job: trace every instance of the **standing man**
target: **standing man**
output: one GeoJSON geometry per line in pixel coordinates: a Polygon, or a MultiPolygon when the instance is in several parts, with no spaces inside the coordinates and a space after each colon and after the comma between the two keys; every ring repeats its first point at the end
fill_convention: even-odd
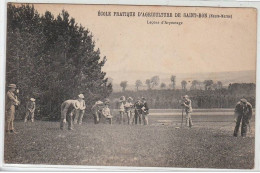
{"type": "Polygon", "coordinates": [[[237,104],[235,108],[235,119],[236,125],[234,131],[234,136],[237,137],[241,120],[242,120],[241,135],[242,137],[246,137],[247,131],[247,126],[252,117],[252,106],[247,100],[243,98],[237,104]]]}
{"type": "Polygon", "coordinates": [[[135,123],[136,125],[138,120],[139,120],[139,124],[141,124],[142,114],[142,110],[143,104],[140,99],[141,98],[137,98],[137,101],[134,106],[135,108],[135,117],[134,115],[135,119],[135,123]]]}
{"type": "Polygon", "coordinates": [[[124,120],[125,110],[125,97],[123,96],[121,96],[119,102],[119,124],[123,124],[124,120]]]}
{"type": "Polygon", "coordinates": [[[103,102],[102,101],[99,101],[95,102],[96,103],[92,106],[91,110],[94,118],[94,123],[97,124],[101,121],[100,120],[102,114],[102,110],[103,102]]]}
{"type": "Polygon", "coordinates": [[[69,130],[73,130],[73,125],[72,120],[73,112],[78,109],[79,109],[80,105],[79,101],[77,100],[67,100],[63,102],[61,106],[61,112],[60,129],[63,130],[64,128],[64,123],[66,123],[66,118],[68,122],[68,128],[69,130]]]}
{"type": "Polygon", "coordinates": [[[17,98],[17,97],[14,93],[16,89],[16,85],[14,84],[9,84],[8,88],[9,88],[7,93],[6,96],[6,105],[5,109],[6,113],[6,132],[9,133],[16,133],[14,129],[14,124],[13,124],[15,116],[15,106],[18,106],[20,103],[17,98]]]}
{"type": "Polygon", "coordinates": [[[133,109],[133,105],[132,101],[133,101],[132,97],[129,97],[127,100],[125,106],[124,104],[125,108],[125,111],[127,115],[128,121],[128,125],[133,124],[133,112],[132,107],[133,109]]]}
{"type": "Polygon", "coordinates": [[[142,98],[142,102],[143,106],[142,109],[142,113],[143,121],[144,125],[148,125],[148,120],[149,108],[145,98],[143,96],[142,98]]]}
{"type": "Polygon", "coordinates": [[[80,105],[79,109],[75,110],[75,114],[74,123],[75,124],[79,123],[80,125],[82,124],[82,120],[85,113],[86,106],[85,105],[84,96],[83,94],[79,94],[78,96],[78,100],[80,104],[80,105]]]}
{"type": "Polygon", "coordinates": [[[112,117],[111,112],[109,108],[110,101],[107,99],[104,101],[104,105],[105,105],[103,109],[102,108],[102,113],[105,118],[105,124],[108,119],[110,125],[112,125],[112,121],[113,115],[112,117]]]}
{"type": "Polygon", "coordinates": [[[184,99],[182,105],[182,107],[183,105],[185,110],[186,116],[186,126],[191,128],[193,125],[191,116],[192,110],[191,100],[189,99],[188,95],[186,95],[182,98],[184,99]]]}
{"type": "Polygon", "coordinates": [[[36,99],[32,98],[27,102],[26,108],[27,112],[26,110],[26,115],[24,121],[26,123],[29,116],[31,116],[31,121],[34,122],[34,114],[36,106],[35,104],[35,100],[36,99]]]}

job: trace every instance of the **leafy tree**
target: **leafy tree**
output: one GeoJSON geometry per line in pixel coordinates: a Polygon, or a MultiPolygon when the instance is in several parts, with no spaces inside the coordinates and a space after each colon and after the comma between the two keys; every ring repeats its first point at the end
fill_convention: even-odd
{"type": "Polygon", "coordinates": [[[160,82],[159,76],[153,76],[150,81],[151,81],[151,87],[154,88],[154,87],[159,85],[159,80],[160,82]]]}
{"type": "Polygon", "coordinates": [[[160,87],[161,89],[165,89],[166,88],[166,84],[165,83],[161,83],[160,87]]]}
{"type": "Polygon", "coordinates": [[[150,91],[151,88],[151,80],[149,79],[148,78],[145,82],[145,83],[150,91]]]}
{"type": "Polygon", "coordinates": [[[199,85],[199,81],[198,80],[194,80],[192,81],[191,90],[196,90],[198,85],[199,85]]]}
{"type": "Polygon", "coordinates": [[[214,83],[213,80],[206,80],[203,82],[205,86],[205,90],[211,90],[213,83],[214,83]]]}
{"type": "Polygon", "coordinates": [[[48,116],[51,118],[59,118],[60,114],[60,105],[64,100],[76,98],[79,93],[85,94],[86,100],[86,105],[91,106],[97,100],[107,97],[112,91],[112,85],[106,77],[106,73],[102,71],[102,67],[105,65],[106,57],[100,58],[100,49],[95,49],[95,43],[93,40],[93,35],[83,27],[78,25],[73,18],[70,18],[68,12],[63,11],[55,18],[48,10],[44,15],[40,16],[32,5],[26,5],[16,6],[8,4],[7,16],[8,20],[7,27],[7,46],[6,79],[7,83],[16,83],[21,91],[19,96],[23,103],[32,96],[37,98],[37,107],[42,115],[48,116]]]}
{"type": "Polygon", "coordinates": [[[120,84],[121,88],[122,86],[122,91],[124,92],[127,86],[127,81],[122,81],[120,84]]]}
{"type": "Polygon", "coordinates": [[[176,83],[176,76],[172,75],[171,78],[172,88],[175,89],[176,83]]]}
{"type": "Polygon", "coordinates": [[[223,85],[221,81],[218,81],[217,83],[218,89],[222,89],[223,85]]]}
{"type": "Polygon", "coordinates": [[[182,80],[181,84],[182,88],[182,90],[186,91],[187,81],[183,80],[182,80]]]}
{"type": "Polygon", "coordinates": [[[135,85],[138,92],[139,88],[139,87],[143,85],[142,81],[140,80],[136,80],[135,85]]]}

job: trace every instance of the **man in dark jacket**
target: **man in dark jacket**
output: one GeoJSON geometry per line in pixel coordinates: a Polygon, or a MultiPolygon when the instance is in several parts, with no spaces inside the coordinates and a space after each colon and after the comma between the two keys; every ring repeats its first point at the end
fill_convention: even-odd
{"type": "Polygon", "coordinates": [[[137,124],[138,119],[139,120],[139,124],[141,124],[142,114],[142,110],[143,104],[140,99],[141,98],[138,98],[136,103],[134,104],[135,110],[135,117],[134,115],[135,120],[135,124],[137,124]]]}
{"type": "Polygon", "coordinates": [[[247,126],[249,123],[249,121],[252,117],[252,105],[245,99],[241,99],[237,104],[235,108],[235,117],[236,125],[234,131],[234,136],[237,137],[241,120],[242,120],[241,135],[242,137],[246,137],[247,131],[247,126]]]}
{"type": "Polygon", "coordinates": [[[148,125],[148,120],[149,108],[145,98],[143,96],[142,101],[143,105],[142,109],[142,113],[143,121],[144,125],[148,125]]]}

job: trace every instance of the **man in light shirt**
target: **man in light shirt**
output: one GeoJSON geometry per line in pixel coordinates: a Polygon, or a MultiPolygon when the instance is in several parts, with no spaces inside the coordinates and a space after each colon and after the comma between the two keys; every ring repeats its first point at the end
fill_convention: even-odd
{"type": "Polygon", "coordinates": [[[133,101],[132,97],[129,97],[126,102],[125,107],[125,111],[127,115],[128,123],[128,125],[133,124],[133,108],[134,104],[131,102],[133,101]]]}
{"type": "Polygon", "coordinates": [[[84,95],[83,94],[79,94],[78,96],[78,100],[80,104],[79,109],[76,109],[75,112],[74,124],[75,124],[79,123],[81,126],[83,117],[84,116],[86,107],[84,99],[84,95]]]}
{"type": "Polygon", "coordinates": [[[31,98],[28,102],[26,106],[27,112],[26,110],[26,115],[24,121],[25,122],[27,122],[29,115],[31,117],[31,121],[34,122],[34,114],[36,106],[35,103],[35,99],[33,98],[31,98]]]}
{"type": "Polygon", "coordinates": [[[78,109],[79,109],[80,105],[79,101],[77,100],[67,100],[63,102],[61,106],[61,117],[60,124],[60,128],[62,131],[64,127],[64,123],[66,123],[66,118],[68,122],[68,128],[69,130],[73,130],[73,125],[72,120],[73,112],[78,109]]]}
{"type": "Polygon", "coordinates": [[[109,100],[107,100],[104,102],[105,106],[102,110],[102,113],[105,118],[105,124],[108,119],[109,123],[110,124],[112,125],[112,117],[111,112],[109,108],[109,102],[110,104],[109,100]]]}

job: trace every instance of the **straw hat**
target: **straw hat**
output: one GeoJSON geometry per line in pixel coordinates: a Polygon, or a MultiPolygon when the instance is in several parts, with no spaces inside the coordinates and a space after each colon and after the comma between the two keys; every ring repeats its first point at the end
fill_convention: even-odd
{"type": "Polygon", "coordinates": [[[247,103],[247,100],[243,98],[239,100],[243,103],[247,103]]]}
{"type": "Polygon", "coordinates": [[[102,105],[104,103],[102,101],[98,101],[94,103],[97,105],[102,105]]]}
{"type": "Polygon", "coordinates": [[[14,84],[10,84],[9,83],[8,88],[16,88],[16,85],[14,84]]]}
{"type": "Polygon", "coordinates": [[[30,98],[30,100],[34,102],[36,100],[34,98],[30,98]]]}
{"type": "Polygon", "coordinates": [[[83,99],[84,97],[84,95],[83,94],[79,94],[78,97],[83,99]]]}

